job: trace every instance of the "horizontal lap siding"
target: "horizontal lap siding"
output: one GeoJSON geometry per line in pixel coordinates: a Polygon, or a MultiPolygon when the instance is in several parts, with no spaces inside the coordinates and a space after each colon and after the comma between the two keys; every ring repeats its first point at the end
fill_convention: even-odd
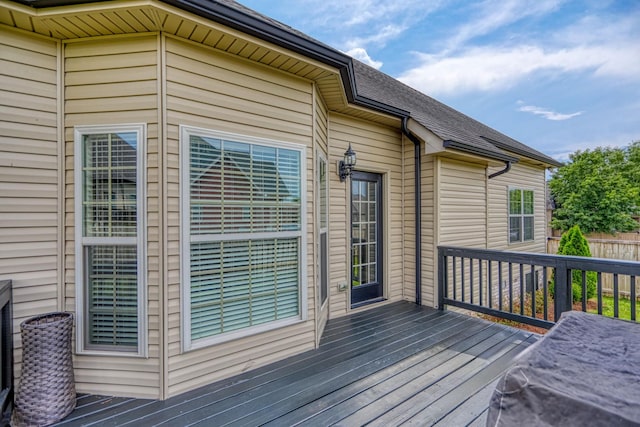
{"type": "Polygon", "coordinates": [[[386,240],[384,244],[386,258],[384,275],[386,294],[389,300],[398,300],[402,298],[404,285],[403,254],[404,237],[403,220],[405,214],[403,206],[403,160],[402,139],[399,130],[337,114],[330,114],[329,119],[330,159],[329,163],[330,207],[330,251],[331,255],[330,274],[330,291],[331,295],[330,318],[345,315],[348,310],[347,292],[338,291],[337,283],[344,282],[349,283],[349,262],[350,221],[348,217],[350,211],[347,200],[348,183],[340,182],[336,170],[336,159],[341,159],[350,142],[357,155],[357,171],[383,173],[383,195],[385,207],[384,230],[386,240]]]}
{"type": "Polygon", "coordinates": [[[471,163],[465,163],[452,160],[442,159],[440,163],[438,202],[439,212],[439,245],[460,246],[482,248],[486,248],[486,229],[487,225],[486,214],[486,170],[484,166],[471,163]]]}
{"type": "MultiPolygon", "coordinates": [[[[314,131],[315,145],[324,156],[324,158],[327,162],[327,177],[329,177],[330,164],[328,157],[328,113],[326,105],[324,104],[317,87],[314,87],[315,92],[314,131]]],[[[331,285],[330,278],[327,278],[327,285],[329,289],[324,309],[318,312],[317,319],[316,341],[319,342],[328,318],[329,296],[331,285]]],[[[316,271],[314,275],[318,283],[316,287],[316,306],[321,308],[320,273],[319,269],[320,265],[320,254],[316,253],[316,271]]],[[[315,242],[318,252],[320,248],[320,235],[316,234],[315,242]]],[[[318,180],[317,161],[314,165],[314,177],[318,180]]],[[[328,265],[330,265],[331,259],[331,252],[327,249],[328,261],[328,265]]],[[[327,245],[331,240],[331,235],[328,229],[327,234],[327,245]]],[[[319,200],[320,196],[317,193],[314,198],[314,203],[319,200]]],[[[319,215],[320,206],[318,205],[315,209],[319,215]]],[[[316,183],[314,188],[319,189],[319,183],[316,183]]],[[[319,230],[319,224],[313,230],[319,230]]],[[[327,204],[331,201],[327,198],[327,204]]],[[[329,210],[329,206],[327,206],[327,211],[329,210]]]]}
{"type": "MultiPolygon", "coordinates": [[[[539,252],[543,254],[546,250],[545,169],[522,162],[513,165],[509,172],[488,181],[488,247],[494,249],[539,252]],[[510,186],[534,191],[535,205],[534,234],[535,240],[531,242],[509,244],[508,237],[508,190],[510,186]]],[[[503,168],[490,168],[489,173],[493,173],[503,168]]]]}
{"type": "MultiPolygon", "coordinates": [[[[486,189],[487,181],[486,169],[484,165],[445,159],[441,159],[439,169],[438,195],[439,215],[439,245],[481,248],[487,248],[487,193],[486,189]]],[[[465,302],[478,301],[479,295],[479,287],[478,272],[474,276],[467,261],[464,266],[464,272],[458,272],[458,288],[464,281],[466,291],[465,302]]],[[[434,274],[434,286],[437,286],[437,276],[434,274]]],[[[458,289],[458,296],[462,294],[462,289],[458,289]]]]}
{"type": "Polygon", "coordinates": [[[158,66],[157,35],[128,37],[112,37],[65,44],[64,50],[65,81],[66,199],[66,310],[75,312],[75,267],[74,158],[74,126],[143,123],[147,124],[146,157],[147,248],[148,338],[148,359],[136,357],[114,357],[79,355],[75,358],[76,388],[81,392],[155,398],[161,397],[160,380],[160,324],[159,310],[161,292],[158,272],[160,267],[159,250],[161,235],[158,222],[162,196],[159,192],[158,137],[158,92],[157,88],[158,66]]]}
{"type": "Polygon", "coordinates": [[[435,230],[436,218],[435,165],[436,159],[433,155],[421,155],[421,205],[422,209],[421,216],[421,255],[422,301],[422,305],[434,306],[436,302],[436,257],[435,230]]]}
{"type": "Polygon", "coordinates": [[[168,396],[177,394],[314,347],[315,343],[315,282],[313,274],[315,270],[313,194],[313,96],[311,83],[237,58],[230,55],[172,38],[166,38],[166,47],[167,163],[168,231],[168,348],[169,356],[168,396]],[[179,125],[195,126],[202,128],[301,144],[307,146],[307,157],[305,165],[307,172],[307,273],[308,321],[291,326],[182,353],[180,339],[181,317],[180,292],[180,180],[179,125]]]}
{"type": "MultiPolygon", "coordinates": [[[[404,209],[404,252],[403,256],[404,272],[404,289],[403,291],[404,299],[410,301],[415,301],[416,293],[415,259],[416,254],[415,223],[415,169],[414,144],[409,140],[403,138],[403,142],[404,170],[403,174],[404,186],[403,203],[404,209]]],[[[421,190],[424,190],[424,185],[421,181],[421,190]]]]}
{"type": "Polygon", "coordinates": [[[0,27],[0,200],[0,280],[11,279],[13,286],[13,318],[16,379],[20,376],[22,348],[19,324],[27,318],[58,309],[58,266],[59,262],[58,239],[58,145],[57,122],[58,118],[57,81],[58,46],[57,42],[0,27]]]}

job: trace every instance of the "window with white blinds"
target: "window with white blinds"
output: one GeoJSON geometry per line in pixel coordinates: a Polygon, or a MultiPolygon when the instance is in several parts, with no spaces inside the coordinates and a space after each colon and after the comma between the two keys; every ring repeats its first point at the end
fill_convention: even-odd
{"type": "Polygon", "coordinates": [[[144,207],[142,191],[144,171],[142,159],[145,125],[104,126],[75,128],[76,184],[76,248],[78,327],[78,347],[80,351],[121,351],[142,354],[145,340],[142,325],[144,321],[144,295],[143,284],[144,236],[143,219],[144,207]]]}
{"type": "Polygon", "coordinates": [[[190,349],[296,321],[301,318],[303,231],[304,172],[302,166],[305,149],[295,146],[259,139],[186,127],[182,127],[182,191],[183,213],[183,260],[184,348],[190,349]]]}

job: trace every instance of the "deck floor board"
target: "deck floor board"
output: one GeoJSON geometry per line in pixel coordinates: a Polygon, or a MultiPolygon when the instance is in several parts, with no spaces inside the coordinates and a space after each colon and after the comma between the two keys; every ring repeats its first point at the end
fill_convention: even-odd
{"type": "Polygon", "coordinates": [[[116,426],[189,425],[277,426],[300,425],[385,425],[478,425],[484,422],[489,401],[497,377],[507,368],[514,357],[537,339],[536,335],[451,311],[440,311],[400,301],[329,321],[318,349],[303,353],[162,401],[79,395],[75,411],[57,425],[64,426],[112,425],[116,426]]]}

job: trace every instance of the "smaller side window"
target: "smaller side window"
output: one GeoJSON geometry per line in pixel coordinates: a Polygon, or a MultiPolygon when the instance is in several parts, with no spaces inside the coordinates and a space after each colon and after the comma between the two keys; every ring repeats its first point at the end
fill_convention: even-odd
{"type": "Polygon", "coordinates": [[[145,356],[146,350],[145,241],[144,163],[146,126],[142,124],[104,126],[79,126],[74,129],[75,159],[75,219],[77,323],[77,351],[105,353],[120,352],[145,356]]]}
{"type": "Polygon", "coordinates": [[[515,188],[509,189],[509,243],[514,243],[534,240],[534,191],[515,188]]]}

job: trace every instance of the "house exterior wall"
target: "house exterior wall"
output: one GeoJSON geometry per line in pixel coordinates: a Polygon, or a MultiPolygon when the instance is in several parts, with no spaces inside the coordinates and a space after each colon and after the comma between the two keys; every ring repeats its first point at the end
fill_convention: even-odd
{"type": "MultiPolygon", "coordinates": [[[[487,190],[488,194],[488,206],[487,247],[494,249],[546,253],[546,211],[545,180],[545,168],[522,161],[514,164],[509,172],[488,180],[487,190]],[[508,194],[509,188],[519,188],[534,191],[534,241],[509,244],[508,227],[508,194]]],[[[491,174],[503,169],[503,167],[490,167],[487,174],[491,174]]]]}
{"type": "Polygon", "coordinates": [[[439,217],[438,202],[439,193],[437,189],[438,179],[438,159],[435,155],[421,155],[421,254],[421,275],[422,305],[435,306],[437,299],[436,287],[437,275],[437,246],[438,230],[436,226],[439,217]]]}
{"type": "MultiPolygon", "coordinates": [[[[144,164],[145,233],[140,238],[145,250],[147,355],[75,354],[77,392],[156,398],[166,398],[312,348],[318,343],[326,319],[343,316],[350,311],[350,214],[349,183],[339,182],[335,165],[350,143],[358,156],[357,170],[383,174],[384,294],[387,301],[415,300],[415,208],[413,143],[402,136],[399,128],[330,111],[315,82],[238,56],[160,32],[80,38],[60,41],[0,27],[0,153],[0,219],[0,278],[14,280],[15,359],[18,377],[21,357],[18,322],[31,316],[55,310],[77,312],[76,235],[75,126],[145,124],[144,164]],[[181,189],[184,163],[180,147],[180,125],[304,146],[306,179],[304,284],[306,296],[303,320],[290,325],[196,349],[183,349],[182,255],[181,251],[183,204],[181,189]],[[316,181],[317,155],[327,152],[329,196],[329,312],[318,312],[317,215],[316,181]]],[[[519,245],[518,250],[539,250],[538,239],[544,232],[537,214],[544,206],[544,171],[533,165],[517,165],[511,173],[487,182],[485,164],[421,154],[422,304],[437,304],[437,248],[438,244],[513,249],[508,243],[506,189],[510,185],[530,186],[536,191],[536,244],[519,245]]]]}
{"type": "Polygon", "coordinates": [[[350,142],[357,155],[356,170],[383,174],[384,236],[384,294],[388,301],[396,301],[403,298],[403,282],[397,278],[403,278],[404,270],[403,261],[404,245],[403,222],[406,216],[403,204],[405,189],[403,185],[403,149],[402,138],[399,130],[338,114],[330,114],[329,119],[330,163],[329,167],[330,191],[330,251],[331,255],[330,274],[330,319],[344,315],[349,311],[350,303],[348,285],[346,291],[338,291],[338,283],[350,283],[350,218],[349,183],[340,181],[337,173],[336,159],[341,159],[350,142]]]}
{"type": "Polygon", "coordinates": [[[147,289],[148,357],[90,355],[76,354],[74,361],[76,387],[79,392],[102,394],[123,394],[124,389],[131,396],[157,398],[161,396],[161,353],[162,319],[160,309],[162,292],[160,251],[162,236],[159,220],[162,209],[162,195],[159,182],[159,117],[158,108],[161,102],[156,79],[161,73],[158,51],[158,34],[136,36],[120,36],[73,41],[64,44],[65,147],[65,262],[65,311],[76,312],[75,231],[74,164],[74,126],[93,125],[114,125],[130,123],[145,123],[147,127],[145,170],[146,186],[146,240],[140,239],[146,245],[147,289]]]}
{"type": "MultiPolygon", "coordinates": [[[[546,244],[545,195],[545,169],[538,165],[534,165],[525,161],[513,164],[509,172],[490,179],[487,177],[493,173],[503,170],[504,166],[488,166],[484,164],[437,157],[433,162],[436,172],[436,181],[433,187],[437,189],[435,227],[424,227],[422,238],[429,242],[429,237],[425,235],[425,230],[433,230],[436,234],[435,244],[424,243],[427,253],[433,247],[433,257],[427,257],[423,252],[423,259],[428,258],[429,262],[423,265],[423,297],[427,305],[435,305],[437,301],[437,246],[442,245],[544,253],[546,244]],[[510,188],[518,188],[534,191],[534,240],[509,244],[508,193],[510,188]],[[433,291],[434,299],[429,299],[433,291]]],[[[474,277],[474,298],[479,298],[478,287],[478,277],[474,277]]],[[[465,269],[465,279],[468,284],[471,280],[469,265],[465,269]]],[[[423,177],[423,185],[429,189],[428,178],[423,177]]]]}
{"type": "Polygon", "coordinates": [[[20,375],[22,349],[19,324],[31,316],[58,310],[60,293],[58,287],[61,258],[59,247],[60,227],[58,212],[60,201],[59,166],[61,158],[58,142],[58,125],[60,110],[58,84],[58,60],[59,42],[0,26],[0,201],[0,280],[11,279],[13,288],[13,315],[15,376],[20,375]]]}
{"type": "Polygon", "coordinates": [[[487,218],[486,213],[487,198],[486,185],[486,169],[485,165],[446,159],[441,159],[439,163],[438,200],[439,234],[438,245],[461,246],[483,248],[487,248],[486,233],[487,218]]]}
{"type": "MultiPolygon", "coordinates": [[[[317,151],[313,152],[315,157],[313,173],[314,181],[314,191],[319,191],[318,165],[319,157],[327,161],[327,198],[326,202],[327,216],[327,247],[331,239],[331,232],[328,227],[330,203],[328,195],[328,191],[330,176],[329,172],[331,168],[328,155],[329,151],[329,142],[328,133],[329,129],[328,120],[328,110],[318,90],[317,86],[314,86],[314,145],[317,151]]],[[[313,275],[316,281],[316,308],[317,313],[316,320],[316,344],[319,344],[325,326],[329,316],[328,314],[330,303],[331,282],[329,277],[327,277],[327,293],[326,302],[322,304],[321,292],[320,288],[321,284],[320,272],[321,268],[320,263],[320,255],[321,250],[320,243],[320,210],[319,193],[313,198],[315,218],[314,237],[316,255],[313,275]]],[[[326,247],[327,265],[331,264],[331,251],[326,247]]]]}
{"type": "Polygon", "coordinates": [[[402,149],[403,159],[403,185],[404,189],[403,196],[404,216],[403,220],[404,224],[403,235],[404,242],[403,249],[403,282],[404,286],[403,293],[403,299],[410,301],[415,301],[416,290],[415,283],[416,277],[415,258],[416,254],[415,221],[415,169],[414,144],[404,136],[402,149]]]}
{"type": "Polygon", "coordinates": [[[164,42],[166,49],[166,79],[163,83],[166,91],[167,157],[167,204],[169,208],[167,220],[168,239],[167,246],[168,265],[167,278],[168,317],[167,330],[168,359],[167,376],[167,396],[171,396],[315,347],[315,268],[313,191],[314,187],[313,110],[313,86],[311,82],[290,76],[233,56],[168,36],[164,42]],[[307,239],[306,278],[308,318],[294,325],[190,351],[181,349],[180,203],[180,168],[179,125],[184,125],[298,144],[306,146],[307,192],[307,239]]]}

